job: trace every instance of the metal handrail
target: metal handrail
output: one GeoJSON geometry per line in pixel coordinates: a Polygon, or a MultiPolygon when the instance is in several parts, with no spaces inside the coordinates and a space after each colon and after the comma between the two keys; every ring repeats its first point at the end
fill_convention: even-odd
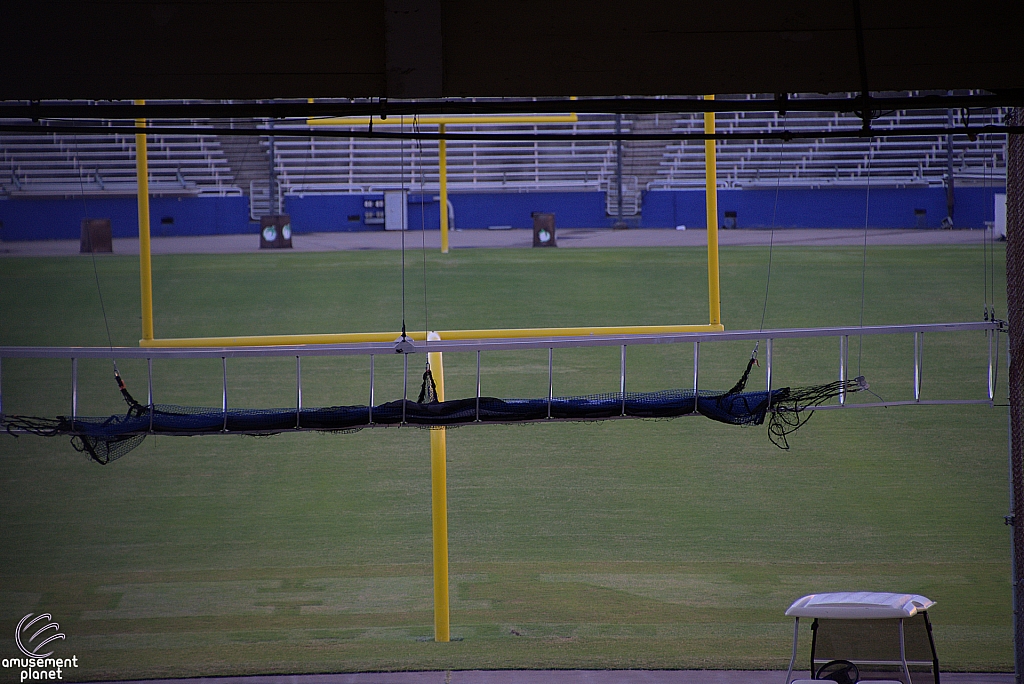
{"type": "MultiPolygon", "coordinates": [[[[573,336],[532,338],[445,340],[443,331],[441,341],[416,341],[409,353],[434,352],[500,351],[557,348],[737,341],[895,334],[1005,330],[1003,321],[974,322],[774,329],[758,331],[750,330],[711,332],[573,336]]],[[[394,344],[390,342],[362,343],[220,347],[74,347],[0,346],[0,358],[116,358],[120,359],[270,357],[291,356],[356,356],[394,353],[394,344]]]]}
{"type": "MultiPolygon", "coordinates": [[[[766,340],[766,390],[772,391],[773,341],[779,339],[839,337],[839,380],[847,381],[849,338],[853,335],[914,334],[913,401],[894,401],[860,404],[847,403],[845,392],[841,392],[838,405],[817,407],[836,409],[851,407],[863,408],[889,406],[951,404],[993,404],[995,390],[998,350],[997,333],[1005,330],[1004,321],[779,329],[771,330],[641,334],[452,340],[439,340],[433,332],[429,342],[415,342],[404,336],[394,342],[201,348],[167,347],[130,348],[124,347],[50,347],[0,346],[0,361],[5,358],[70,358],[72,366],[72,427],[78,412],[78,360],[84,358],[146,359],[148,366],[147,406],[153,407],[152,363],[154,359],[220,358],[222,363],[222,407],[225,431],[229,415],[227,358],[295,356],[296,362],[296,431],[301,429],[302,395],[301,356],[370,356],[370,427],[374,426],[372,408],[375,400],[374,361],[376,355],[403,354],[403,399],[408,400],[409,353],[476,352],[477,368],[476,398],[478,423],[480,395],[480,354],[485,351],[548,349],[548,421],[552,420],[551,405],[553,398],[553,350],[557,348],[620,346],[620,391],[622,399],[622,415],[618,418],[625,418],[627,358],[627,345],[692,343],[694,351],[694,414],[699,393],[699,350],[701,342],[766,340]],[[921,396],[921,374],[924,332],[984,331],[988,341],[987,399],[953,399],[923,400],[921,396]]],[[[0,420],[3,415],[3,395],[0,389],[0,420]]],[[[406,424],[404,400],[401,424],[406,424]]]]}

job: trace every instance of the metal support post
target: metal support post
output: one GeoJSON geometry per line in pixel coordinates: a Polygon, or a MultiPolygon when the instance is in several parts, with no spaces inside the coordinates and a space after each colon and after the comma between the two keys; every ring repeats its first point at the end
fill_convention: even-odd
{"type": "Polygon", "coordinates": [[[480,367],[481,357],[481,352],[477,349],[476,356],[476,422],[480,422],[480,407],[481,385],[481,372],[480,367]]]}
{"type": "Polygon", "coordinates": [[[773,356],[773,339],[770,338],[766,340],[766,389],[769,394],[769,407],[770,407],[772,384],[773,356]]]}
{"type": "MultiPolygon", "coordinates": [[[[616,227],[624,227],[623,212],[623,142],[621,138],[617,138],[616,143],[616,188],[617,196],[616,227]]],[[[620,137],[622,129],[622,113],[616,113],[615,118],[615,135],[620,137]]]]}
{"type": "Polygon", "coordinates": [[[72,428],[74,430],[74,423],[77,416],[78,400],[78,367],[77,358],[71,358],[72,378],[72,404],[71,408],[72,428]]]}
{"type": "Polygon", "coordinates": [[[296,429],[301,428],[302,393],[301,366],[301,360],[299,356],[296,356],[296,373],[297,393],[296,416],[296,429]]]}
{"type": "Polygon", "coordinates": [[[402,419],[401,424],[405,425],[406,419],[406,404],[408,400],[408,354],[403,354],[403,396],[402,419]]]}
{"type": "Polygon", "coordinates": [[[373,409],[375,400],[374,383],[374,355],[370,354],[370,389],[368,409],[368,424],[372,426],[373,424],[373,409]]]}
{"type": "Polygon", "coordinates": [[[626,416],[626,352],[627,346],[622,344],[621,349],[620,374],[621,411],[621,415],[626,416]]]}
{"type": "MultiPolygon", "coordinates": [[[[1010,133],[1007,137],[1007,158],[1006,186],[1007,232],[1006,255],[1007,283],[1008,350],[1009,364],[1008,381],[1009,403],[1012,507],[1010,520],[1012,524],[1014,645],[1016,683],[1024,684],[1024,476],[1024,374],[1024,274],[1024,135],[1010,133]]],[[[1010,111],[1008,123],[1017,126],[1024,125],[1024,107],[1010,111]]]]}
{"type": "Polygon", "coordinates": [[[903,673],[905,675],[907,683],[912,681],[906,658],[905,635],[904,621],[901,617],[898,621],[898,633],[900,645],[900,656],[903,673]]]}
{"type": "MultiPolygon", "coordinates": [[[[849,336],[843,335],[840,339],[839,380],[842,384],[846,382],[848,374],[848,358],[849,336]]],[[[845,386],[841,386],[838,398],[840,406],[845,406],[846,396],[845,386]]]]}
{"type": "Polygon", "coordinates": [[[549,420],[552,416],[553,383],[553,348],[549,348],[548,359],[549,383],[547,405],[547,417],[549,420]]]}
{"type": "Polygon", "coordinates": [[[268,119],[267,123],[268,135],[268,203],[272,214],[277,215],[282,214],[279,199],[275,191],[277,186],[277,178],[275,160],[275,137],[272,132],[274,125],[274,119],[268,119]]]}
{"type": "MultiPolygon", "coordinates": [[[[439,194],[440,220],[441,254],[449,254],[449,236],[447,174],[447,164],[446,141],[443,137],[439,140],[438,148],[439,160],[439,194]]],[[[439,133],[443,136],[447,128],[442,122],[439,126],[439,133]]]]}
{"type": "Polygon", "coordinates": [[[693,384],[694,398],[694,413],[698,412],[698,397],[699,375],[699,342],[694,342],[693,364],[694,368],[694,375],[693,373],[694,380],[693,384]]]}
{"type": "Polygon", "coordinates": [[[988,397],[989,401],[993,401],[995,389],[994,384],[993,342],[998,331],[989,329],[986,333],[988,344],[988,364],[987,383],[988,397]]]}
{"type": "Polygon", "coordinates": [[[223,422],[223,431],[227,431],[228,413],[228,385],[227,378],[226,357],[222,357],[222,375],[223,379],[222,400],[223,422]]]}
{"type": "MultiPolygon", "coordinates": [[[[1011,578],[1011,600],[1013,609],[1014,621],[1015,643],[1018,625],[1018,595],[1020,591],[1020,585],[1018,581],[1018,560],[1016,550],[1017,543],[1016,522],[1016,505],[1015,501],[1016,493],[1015,479],[1017,470],[1014,459],[1014,432],[1013,409],[1011,406],[1008,411],[1008,434],[1009,512],[1004,518],[1004,524],[1010,526],[1011,578]]],[[[1015,647],[1015,684],[1022,684],[1021,662],[1017,656],[1021,655],[1015,647]]],[[[1009,348],[1007,352],[1007,363],[1009,368],[1011,362],[1009,348]]]]}
{"type": "Polygon", "coordinates": [[[153,368],[152,357],[147,358],[147,377],[148,383],[147,392],[147,396],[149,411],[149,431],[153,432],[154,415],[155,411],[153,388],[153,377],[152,370],[153,368]]]}
{"type": "Polygon", "coordinates": [[[923,352],[923,333],[914,332],[914,401],[920,401],[921,395],[922,374],[923,352]]]}
{"type": "Polygon", "coordinates": [[[799,617],[796,616],[794,626],[793,649],[790,663],[788,669],[785,684],[790,684],[790,682],[795,664],[797,655],[797,651],[799,639],[799,617]]]}
{"type": "Polygon", "coordinates": [[[998,385],[999,353],[999,340],[998,331],[994,331],[995,345],[993,372],[993,396],[997,390],[998,385]]]}
{"type": "MultiPolygon", "coordinates": [[[[953,228],[954,224],[955,192],[953,170],[953,160],[954,152],[952,135],[947,133],[946,138],[947,165],[946,172],[946,189],[947,221],[943,221],[943,227],[953,228]]],[[[947,110],[947,127],[952,129],[954,122],[953,109],[947,110]]]]}
{"type": "MultiPolygon", "coordinates": [[[[446,430],[442,427],[430,428],[431,459],[432,503],[433,569],[435,642],[450,642],[449,560],[448,541],[446,474],[446,430]]],[[[443,360],[441,352],[429,352],[428,358],[439,402],[445,400],[443,360]]],[[[441,340],[437,333],[431,333],[428,339],[441,340]]]]}

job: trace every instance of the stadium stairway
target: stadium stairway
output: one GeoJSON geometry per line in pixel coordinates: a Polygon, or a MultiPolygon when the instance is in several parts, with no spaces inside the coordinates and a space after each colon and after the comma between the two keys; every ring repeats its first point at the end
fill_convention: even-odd
{"type": "Polygon", "coordinates": [[[269,172],[268,148],[263,137],[224,135],[218,135],[217,139],[227,161],[235,182],[242,190],[244,194],[248,196],[251,181],[267,182],[269,172]]]}
{"type": "MultiPolygon", "coordinates": [[[[666,151],[667,142],[655,140],[631,140],[623,142],[623,158],[622,162],[624,206],[624,216],[637,217],[642,213],[642,195],[648,184],[657,179],[657,175],[666,151]]],[[[629,129],[631,133],[672,133],[674,117],[655,114],[640,114],[629,117],[629,129]]],[[[617,209],[617,195],[613,177],[608,182],[607,203],[607,212],[609,216],[614,215],[617,209]]]]}

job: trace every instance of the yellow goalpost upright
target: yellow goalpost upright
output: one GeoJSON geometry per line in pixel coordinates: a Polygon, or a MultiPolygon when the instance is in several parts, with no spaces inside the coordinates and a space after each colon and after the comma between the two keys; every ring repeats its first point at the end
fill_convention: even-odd
{"type": "MultiPolygon", "coordinates": [[[[633,335],[722,331],[718,243],[716,156],[715,140],[709,138],[705,143],[709,324],[465,330],[411,332],[407,336],[415,341],[505,339],[567,337],[596,335],[633,335]]],[[[136,136],[139,219],[142,326],[141,347],[213,348],[247,346],[270,346],[393,342],[401,334],[396,332],[237,336],[190,338],[156,338],[154,334],[146,134],[140,131],[136,136]]],[[[434,607],[435,641],[447,643],[450,639],[450,618],[446,478],[446,433],[443,427],[430,428],[434,607]]],[[[458,117],[419,117],[419,124],[436,124],[443,136],[446,123],[528,123],[576,121],[575,114],[548,116],[458,117]]],[[[442,253],[448,253],[446,140],[442,137],[439,142],[441,235],[442,253]]],[[[438,400],[445,401],[442,353],[430,351],[428,359],[436,385],[438,400]]],[[[705,134],[715,133],[715,113],[704,113],[705,134]]],[[[339,124],[343,119],[318,119],[316,125],[339,124]]],[[[135,126],[144,130],[147,120],[138,118],[135,126]]],[[[374,123],[387,124],[397,123],[373,117],[374,123]]]]}

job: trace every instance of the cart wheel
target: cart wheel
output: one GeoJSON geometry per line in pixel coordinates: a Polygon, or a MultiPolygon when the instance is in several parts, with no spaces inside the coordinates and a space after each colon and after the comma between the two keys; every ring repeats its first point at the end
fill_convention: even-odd
{"type": "Polygon", "coordinates": [[[859,680],[859,670],[855,664],[846,660],[833,660],[824,664],[815,674],[814,679],[821,680],[830,680],[840,684],[856,684],[859,680]]]}

